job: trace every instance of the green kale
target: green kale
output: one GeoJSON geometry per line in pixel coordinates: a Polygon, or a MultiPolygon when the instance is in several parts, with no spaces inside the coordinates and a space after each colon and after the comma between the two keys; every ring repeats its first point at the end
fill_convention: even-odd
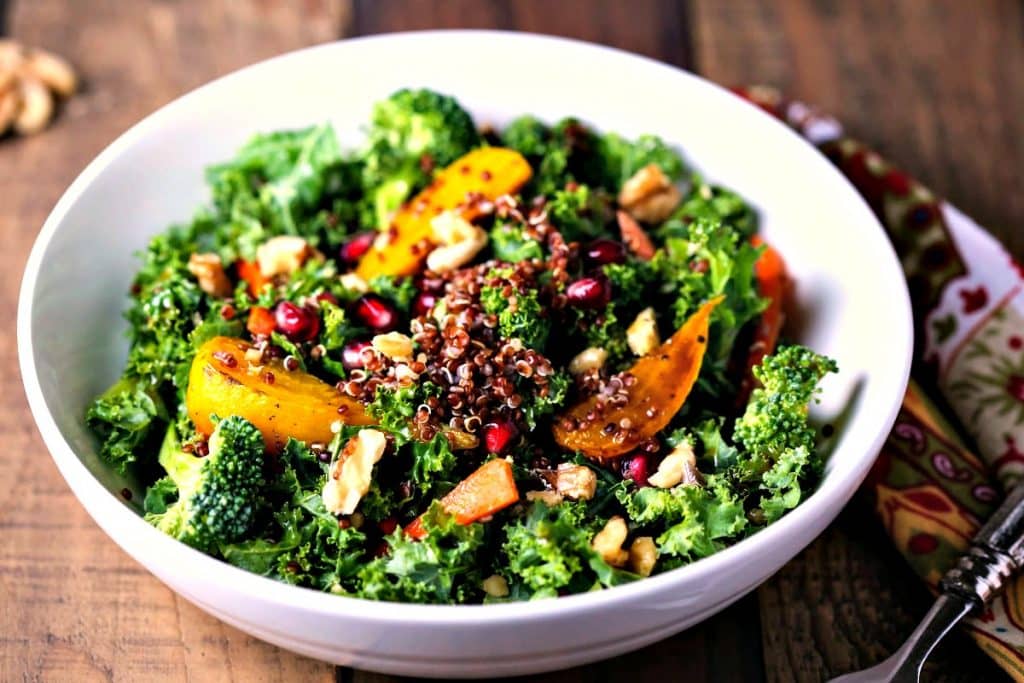
{"type": "Polygon", "coordinates": [[[760,504],[765,524],[769,524],[780,518],[789,510],[794,508],[802,501],[805,490],[805,484],[816,477],[820,470],[820,463],[817,457],[807,446],[786,449],[764,474],[760,487],[763,493],[760,504]]]}
{"type": "Polygon", "coordinates": [[[393,302],[403,315],[408,315],[412,301],[418,292],[412,277],[400,277],[385,275],[378,275],[370,280],[368,284],[369,290],[393,302]]]}
{"type": "Polygon", "coordinates": [[[450,491],[455,485],[453,474],[458,464],[457,458],[452,451],[448,440],[443,433],[438,433],[430,442],[414,441],[411,446],[412,459],[411,478],[425,499],[438,498],[450,491]]]}
{"type": "Polygon", "coordinates": [[[657,165],[672,182],[682,179],[686,169],[680,153],[655,135],[642,135],[634,141],[629,141],[614,133],[601,136],[599,149],[603,158],[603,164],[607,174],[604,184],[616,193],[625,182],[639,170],[651,164],[657,165]]]}
{"type": "Polygon", "coordinates": [[[563,503],[551,508],[538,501],[533,504],[525,518],[506,525],[506,540],[502,548],[510,579],[522,586],[515,592],[529,594],[533,599],[555,597],[563,590],[574,592],[587,590],[595,584],[609,586],[619,582],[622,577],[600,557],[590,544],[593,536],[603,522],[589,517],[585,503],[563,503]]]}
{"type": "Polygon", "coordinates": [[[549,334],[550,326],[538,297],[537,290],[519,291],[508,297],[503,294],[503,288],[499,286],[486,286],[481,289],[480,299],[484,312],[498,317],[498,329],[503,339],[520,339],[525,346],[543,351],[549,334]]]}
{"type": "Polygon", "coordinates": [[[662,280],[661,292],[672,298],[674,313],[674,327],[679,328],[698,307],[715,296],[724,295],[725,299],[712,313],[708,347],[704,359],[701,374],[701,389],[711,395],[723,396],[735,393],[736,381],[728,372],[728,362],[740,331],[764,309],[767,301],[758,295],[754,267],[761,250],[742,238],[741,234],[726,224],[698,218],[686,227],[686,237],[669,237],[663,250],[657,252],[651,264],[662,280]]]}
{"type": "Polygon", "coordinates": [[[522,226],[511,224],[497,220],[490,232],[490,242],[495,258],[508,263],[515,263],[535,259],[544,259],[543,248],[540,243],[524,235],[522,226]]]}
{"type": "Polygon", "coordinates": [[[543,396],[538,393],[520,392],[524,399],[521,408],[526,423],[530,430],[534,430],[541,419],[556,412],[563,407],[568,397],[569,389],[573,382],[569,373],[563,370],[557,370],[548,378],[547,391],[543,396]]]}
{"type": "Polygon", "coordinates": [[[735,192],[719,186],[708,185],[699,176],[694,175],[691,180],[690,189],[680,205],[661,230],[662,235],[685,233],[685,224],[699,218],[728,224],[738,231],[742,237],[749,239],[757,231],[757,217],[752,207],[735,192]]]}
{"type": "Polygon", "coordinates": [[[709,475],[705,485],[688,485],[665,489],[647,487],[621,493],[620,498],[631,520],[638,525],[663,530],[656,539],[660,556],[671,558],[669,566],[707,556],[721,549],[727,542],[741,537],[747,525],[742,499],[723,476],[709,475]]]}
{"type": "Polygon", "coordinates": [[[480,524],[460,525],[435,501],[422,516],[422,522],[427,534],[422,540],[416,540],[397,530],[386,538],[390,552],[364,565],[359,572],[360,595],[368,599],[442,604],[464,602],[480,593],[480,555],[484,540],[484,526],[480,524]]]}
{"type": "Polygon", "coordinates": [[[254,231],[259,235],[256,239],[249,237],[248,242],[257,244],[272,234],[289,234],[312,238],[317,237],[306,229],[305,222],[316,213],[323,200],[328,169],[341,164],[343,160],[339,144],[332,127],[327,123],[305,129],[254,135],[230,161],[207,168],[207,175],[216,208],[220,215],[228,218],[228,233],[222,243],[231,244],[243,225],[245,232],[254,231]]]}
{"type": "Polygon", "coordinates": [[[567,241],[576,241],[585,240],[604,235],[608,232],[607,227],[613,216],[610,197],[605,192],[593,189],[586,185],[579,185],[571,189],[558,189],[553,191],[547,204],[547,212],[552,223],[562,234],[567,241]]]}
{"type": "Polygon", "coordinates": [[[93,402],[86,415],[87,424],[97,435],[101,442],[99,453],[102,459],[122,474],[126,473],[130,465],[147,451],[143,448],[156,425],[169,419],[166,409],[154,385],[147,380],[136,376],[125,375],[93,402]]]}

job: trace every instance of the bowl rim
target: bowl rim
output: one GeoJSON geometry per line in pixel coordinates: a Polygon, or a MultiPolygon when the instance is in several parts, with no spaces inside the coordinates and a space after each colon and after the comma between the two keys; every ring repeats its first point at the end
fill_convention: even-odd
{"type": "Polygon", "coordinates": [[[113,541],[142,565],[143,546],[160,551],[164,564],[231,592],[258,595],[261,601],[333,617],[346,616],[383,623],[402,623],[458,626],[509,621],[530,622],[614,607],[655,593],[674,584],[714,580],[714,575],[732,564],[757,561],[758,550],[771,545],[809,522],[821,526],[811,540],[832,521],[862,482],[895,421],[909,376],[913,349],[913,323],[909,296],[899,263],[878,220],[850,182],[810,144],[789,127],[723,87],[683,69],[621,49],[569,38],[527,32],[453,29],[387,33],[328,42],[281,54],[223,75],[163,105],[120,135],[87,165],[58,200],[36,238],[25,267],[18,303],[17,342],[20,370],[30,408],[44,442],[65,480],[88,513],[113,541]],[[32,330],[33,300],[43,255],[71,207],[116,157],[182,106],[227,81],[267,65],[308,53],[355,49],[364,43],[429,41],[438,40],[490,40],[511,43],[544,43],[551,49],[590,51],[630,64],[630,68],[661,72],[662,78],[681,78],[730,106],[750,107],[808,153],[805,163],[816,165],[819,173],[841,183],[864,210],[864,228],[886,243],[886,262],[875,264],[880,271],[895,269],[899,285],[890,302],[901,316],[903,329],[889,330],[887,338],[899,360],[896,387],[883,412],[885,418],[856,465],[844,480],[826,479],[799,507],[754,535],[716,553],[665,573],[613,588],[547,600],[479,605],[426,605],[388,601],[386,610],[380,610],[381,602],[358,597],[326,595],[323,591],[291,585],[241,569],[191,548],[150,526],[94,477],[63,436],[46,403],[35,364],[32,330]]]}

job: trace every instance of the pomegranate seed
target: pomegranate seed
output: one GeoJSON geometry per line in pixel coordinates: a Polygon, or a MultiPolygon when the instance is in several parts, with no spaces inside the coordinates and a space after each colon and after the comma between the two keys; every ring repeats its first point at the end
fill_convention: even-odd
{"type": "Polygon", "coordinates": [[[571,305],[582,308],[598,309],[606,307],[611,297],[611,288],[607,278],[602,275],[595,275],[577,280],[568,286],[565,293],[568,301],[571,305]]]}
{"type": "Polygon", "coordinates": [[[361,368],[365,366],[365,359],[363,351],[372,347],[371,341],[353,341],[346,345],[342,351],[342,361],[345,369],[350,370],[361,368]]]}
{"type": "Polygon", "coordinates": [[[611,239],[603,238],[598,238],[589,243],[586,247],[584,253],[587,264],[592,267],[597,267],[613,263],[621,263],[625,261],[626,254],[624,245],[620,242],[611,239]]]}
{"type": "Polygon", "coordinates": [[[342,262],[348,264],[354,264],[370,249],[378,233],[373,232],[366,232],[356,235],[340,247],[339,256],[342,262]]]}
{"type": "Polygon", "coordinates": [[[326,302],[336,305],[338,304],[338,300],[332,293],[325,291],[319,293],[313,297],[313,301],[318,304],[326,302]]]}
{"type": "Polygon", "coordinates": [[[640,488],[648,486],[649,466],[648,457],[646,454],[638,453],[627,458],[622,465],[622,475],[624,479],[631,479],[636,486],[640,488]]]}
{"type": "Polygon", "coordinates": [[[513,438],[517,435],[517,428],[510,422],[504,421],[487,423],[483,429],[484,441],[489,453],[502,454],[508,447],[513,438]]]}
{"type": "Polygon", "coordinates": [[[393,517],[390,517],[378,522],[378,527],[384,535],[389,535],[394,532],[397,527],[397,519],[393,517]]]}
{"type": "Polygon", "coordinates": [[[394,329],[398,323],[398,315],[394,306],[376,294],[370,293],[362,295],[355,303],[353,312],[356,318],[363,324],[376,332],[386,332],[394,329]]]}
{"type": "Polygon", "coordinates": [[[417,317],[424,316],[428,316],[436,303],[438,297],[434,294],[429,292],[422,292],[415,297],[412,303],[412,314],[417,317]]]}
{"type": "Polygon", "coordinates": [[[316,337],[319,332],[320,326],[319,318],[312,312],[287,301],[283,301],[277,305],[274,315],[277,329],[292,341],[299,342],[307,341],[316,337]]]}

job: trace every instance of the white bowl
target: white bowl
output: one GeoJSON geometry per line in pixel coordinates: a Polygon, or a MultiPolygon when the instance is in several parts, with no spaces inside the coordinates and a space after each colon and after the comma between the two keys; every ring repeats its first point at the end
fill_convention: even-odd
{"type": "Polygon", "coordinates": [[[174,590],[209,613],[263,640],[333,663],[389,673],[444,677],[524,674],[576,665],[632,650],[682,630],[726,607],[769,577],[825,529],[858,487],[891,427],[907,381],[911,351],[911,314],[902,272],[879,224],[856,192],[819,153],[778,122],[724,90],[681,70],[615,50],[555,38],[490,32],[435,32],[393,35],[338,42],[279,57],[218,80],[164,107],[119,138],[76,179],[47,219],[28,261],[20,299],[17,328],[21,368],[32,412],[59,469],[87,511],[115,542],[174,590]],[[795,278],[800,340],[838,359],[841,372],[827,380],[817,418],[839,422],[823,483],[805,503],[771,527],[711,557],[657,577],[610,590],[539,602],[488,606],[420,606],[349,599],[285,585],[234,568],[175,541],[146,524],[118,492],[128,484],[98,462],[94,441],[82,421],[89,401],[119,376],[126,352],[121,315],[127,287],[138,264],[132,254],[171,222],[187,220],[205,196],[203,166],[227,158],[252,133],[331,120],[346,143],[356,139],[374,101],[408,84],[454,94],[479,120],[500,123],[527,111],[551,120],[569,114],[628,135],[652,131],[683,147],[688,159],[709,177],[739,191],[759,208],[766,238],[782,250],[795,278]]]}

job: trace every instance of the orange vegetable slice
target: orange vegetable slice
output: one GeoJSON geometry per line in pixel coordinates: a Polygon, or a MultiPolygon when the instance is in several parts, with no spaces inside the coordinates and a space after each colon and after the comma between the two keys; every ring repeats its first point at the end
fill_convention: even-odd
{"type": "Polygon", "coordinates": [[[225,417],[238,414],[252,423],[262,432],[269,452],[278,453],[290,437],[309,443],[328,443],[333,437],[331,424],[339,420],[345,424],[363,426],[374,423],[361,404],[353,399],[342,395],[332,386],[307,373],[298,370],[287,371],[279,359],[250,362],[245,353],[254,347],[246,341],[227,337],[216,337],[201,345],[191,366],[186,397],[186,407],[199,432],[209,437],[213,430],[212,416],[225,417]]]}
{"type": "MultiPolygon", "coordinates": [[[[761,364],[765,356],[773,352],[777,344],[785,320],[784,307],[789,281],[784,260],[779,251],[766,244],[764,249],[755,265],[755,275],[760,295],[769,300],[768,306],[761,314],[754,329],[753,338],[743,367],[744,375],[737,398],[737,405],[745,405],[750,393],[755,385],[752,369],[761,364]]],[[[755,236],[750,240],[756,247],[765,244],[759,236],[755,236]]]]}
{"type": "MultiPolygon", "coordinates": [[[[458,484],[454,489],[441,499],[441,503],[445,510],[454,516],[457,523],[464,525],[480,520],[518,502],[519,494],[514,481],[512,466],[506,460],[499,458],[487,462],[458,484]]],[[[422,524],[421,517],[417,518],[404,528],[405,533],[415,539],[421,539],[428,534],[422,524]]]]}
{"type": "MultiPolygon", "coordinates": [[[[492,201],[505,194],[514,193],[530,179],[532,172],[528,162],[517,151],[499,147],[485,147],[471,151],[441,171],[430,185],[399,209],[387,230],[383,231],[358,264],[355,272],[366,282],[379,275],[411,275],[418,271],[427,255],[436,244],[430,221],[443,211],[459,209],[469,194],[474,193],[492,201]]],[[[460,209],[461,217],[471,221],[477,216],[473,207],[464,207],[460,209]]]]}
{"type": "Polygon", "coordinates": [[[246,327],[251,334],[268,336],[272,334],[276,327],[276,322],[273,313],[268,309],[263,307],[255,306],[250,311],[246,327]]]}
{"type": "Polygon", "coordinates": [[[271,283],[271,279],[264,276],[261,271],[257,262],[243,259],[236,260],[236,271],[239,278],[247,283],[249,294],[256,298],[260,293],[264,285],[271,283]]]}
{"type": "Polygon", "coordinates": [[[698,377],[706,348],[711,313],[724,297],[720,296],[707,302],[696,312],[661,346],[638,360],[628,372],[637,380],[631,387],[628,402],[621,406],[601,409],[597,395],[575,405],[553,422],[553,434],[557,444],[567,450],[580,452],[590,458],[601,461],[626,454],[663,429],[682,406],[698,377]],[[565,423],[573,420],[579,427],[570,431],[565,423]],[[598,419],[587,422],[586,417],[592,412],[598,414],[598,419]],[[624,420],[633,426],[620,430],[624,420]],[[605,431],[608,424],[614,425],[614,429],[605,431]]]}

